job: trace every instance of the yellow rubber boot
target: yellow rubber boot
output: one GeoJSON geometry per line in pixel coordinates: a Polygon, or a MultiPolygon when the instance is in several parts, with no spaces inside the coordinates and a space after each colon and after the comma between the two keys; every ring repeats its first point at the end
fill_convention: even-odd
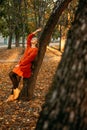
{"type": "Polygon", "coordinates": [[[18,97],[19,97],[20,91],[21,90],[17,88],[13,90],[13,97],[15,101],[18,97]]]}
{"type": "Polygon", "coordinates": [[[6,101],[6,102],[13,101],[14,101],[14,95],[10,95],[6,101]]]}

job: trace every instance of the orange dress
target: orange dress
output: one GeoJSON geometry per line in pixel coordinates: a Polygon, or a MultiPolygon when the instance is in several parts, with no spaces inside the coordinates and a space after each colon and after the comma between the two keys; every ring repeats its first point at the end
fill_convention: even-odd
{"type": "Polygon", "coordinates": [[[31,48],[31,40],[34,35],[35,34],[30,34],[29,36],[28,34],[27,43],[27,47],[25,51],[23,56],[18,64],[18,66],[13,69],[13,72],[17,74],[22,77],[27,78],[29,78],[31,76],[32,72],[31,68],[32,64],[32,62],[35,58],[38,52],[38,48],[31,48]]]}

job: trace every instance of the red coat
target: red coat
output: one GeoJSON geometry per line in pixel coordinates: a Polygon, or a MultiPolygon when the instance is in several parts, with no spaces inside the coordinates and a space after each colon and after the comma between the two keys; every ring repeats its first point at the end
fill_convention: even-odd
{"type": "Polygon", "coordinates": [[[22,58],[21,59],[18,65],[20,66],[14,68],[13,71],[15,73],[22,77],[27,78],[29,78],[31,76],[32,72],[31,70],[32,62],[35,58],[38,52],[38,48],[31,48],[31,40],[34,35],[35,34],[30,34],[29,36],[28,34],[27,43],[27,47],[22,58]]]}

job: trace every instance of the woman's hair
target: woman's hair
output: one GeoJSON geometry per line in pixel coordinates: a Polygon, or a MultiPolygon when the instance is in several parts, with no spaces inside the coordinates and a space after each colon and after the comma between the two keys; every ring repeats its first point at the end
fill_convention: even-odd
{"type": "Polygon", "coordinates": [[[36,37],[31,38],[38,41],[38,38],[36,37]]]}
{"type": "Polygon", "coordinates": [[[31,38],[38,41],[37,42],[36,47],[39,48],[39,39],[36,37],[31,38]]]}

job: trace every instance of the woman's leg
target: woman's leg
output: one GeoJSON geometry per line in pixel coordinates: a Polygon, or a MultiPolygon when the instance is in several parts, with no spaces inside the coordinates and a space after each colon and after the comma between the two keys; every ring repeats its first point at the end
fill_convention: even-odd
{"type": "MultiPolygon", "coordinates": [[[[12,82],[13,86],[13,88],[11,89],[14,89],[18,88],[19,83],[21,79],[22,78],[15,73],[11,71],[9,74],[9,76],[12,82]]],[[[13,90],[12,90],[12,94],[13,92],[13,90]]]]}
{"type": "Polygon", "coordinates": [[[12,101],[18,98],[20,91],[18,88],[19,83],[21,79],[21,77],[16,74],[15,73],[11,71],[9,74],[9,76],[11,80],[13,85],[12,90],[12,94],[9,96],[8,101],[12,101]]]}

